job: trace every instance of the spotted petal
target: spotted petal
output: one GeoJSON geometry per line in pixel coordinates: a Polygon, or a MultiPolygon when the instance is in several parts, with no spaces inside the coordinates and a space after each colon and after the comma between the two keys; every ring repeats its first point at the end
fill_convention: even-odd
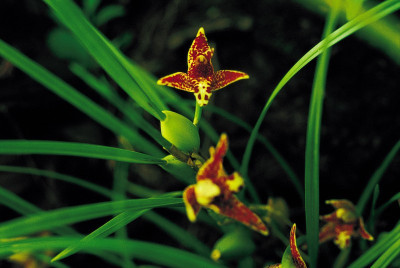
{"type": "Polygon", "coordinates": [[[242,79],[248,79],[249,77],[246,73],[238,71],[226,70],[219,70],[221,71],[217,71],[214,75],[213,84],[211,85],[213,91],[218,90],[232,83],[242,79]]]}
{"type": "Polygon", "coordinates": [[[335,224],[331,222],[330,222],[321,227],[319,234],[319,243],[323,243],[330,240],[335,238],[336,235],[335,230],[335,224]]]}
{"type": "Polygon", "coordinates": [[[294,263],[296,268],[305,268],[307,267],[302,257],[301,256],[297,246],[296,237],[296,224],[293,224],[290,234],[290,248],[292,256],[293,262],[294,263]]]}
{"type": "Polygon", "coordinates": [[[365,228],[363,219],[360,216],[359,221],[359,233],[361,236],[363,238],[367,240],[371,240],[370,241],[374,240],[374,237],[370,234],[368,232],[365,228]]]}
{"type": "Polygon", "coordinates": [[[203,165],[199,170],[197,174],[197,180],[201,180],[209,178],[210,179],[217,178],[221,176],[227,176],[223,168],[223,159],[228,149],[228,139],[226,134],[222,134],[216,148],[210,146],[210,157],[203,165]]]}
{"type": "Polygon", "coordinates": [[[214,49],[211,48],[208,43],[205,34],[204,29],[202,26],[198,31],[196,37],[192,43],[188,53],[188,68],[190,69],[192,65],[196,59],[199,55],[203,55],[209,63],[211,63],[211,59],[213,55],[214,49]]]}
{"type": "Polygon", "coordinates": [[[158,85],[164,85],[186,91],[190,92],[194,92],[194,87],[190,84],[190,80],[187,74],[182,72],[177,72],[170,75],[162,77],[157,82],[158,85]]]}
{"type": "Polygon", "coordinates": [[[230,195],[229,198],[225,199],[223,197],[219,197],[222,199],[217,199],[208,207],[216,212],[220,214],[238,221],[256,231],[264,235],[268,235],[269,232],[267,228],[260,218],[245,205],[237,199],[234,195],[230,195]]]}
{"type": "Polygon", "coordinates": [[[188,219],[193,223],[196,219],[201,207],[199,203],[197,202],[195,194],[195,189],[194,185],[190,185],[184,190],[183,194],[183,198],[187,214],[188,219]]]}

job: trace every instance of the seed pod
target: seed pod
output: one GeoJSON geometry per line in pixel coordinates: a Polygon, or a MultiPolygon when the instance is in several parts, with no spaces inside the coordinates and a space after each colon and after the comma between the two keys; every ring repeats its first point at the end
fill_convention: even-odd
{"type": "Polygon", "coordinates": [[[166,161],[166,164],[159,165],[169,173],[173,175],[178,179],[186,184],[193,184],[195,181],[196,171],[191,167],[185,163],[179,160],[172,155],[168,155],[162,159],[166,161]]]}
{"type": "Polygon", "coordinates": [[[162,111],[167,117],[161,122],[161,133],[163,137],[180,150],[185,153],[191,153],[198,150],[200,145],[200,139],[198,130],[196,126],[189,120],[185,117],[177,113],[170,111],[162,111]]]}
{"type": "Polygon", "coordinates": [[[227,260],[240,259],[249,255],[253,253],[255,249],[255,245],[250,237],[248,232],[241,230],[236,230],[226,234],[215,243],[214,248],[211,254],[211,258],[215,261],[217,261],[220,259],[227,260]]]}

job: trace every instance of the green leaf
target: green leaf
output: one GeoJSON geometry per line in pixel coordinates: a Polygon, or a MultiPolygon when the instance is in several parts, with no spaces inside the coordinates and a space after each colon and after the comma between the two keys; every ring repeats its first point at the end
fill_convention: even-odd
{"type": "Polygon", "coordinates": [[[204,256],[210,256],[210,249],[202,242],[190,233],[185,230],[180,226],[159,215],[152,211],[150,211],[142,217],[151,222],[158,227],[163,230],[178,242],[182,245],[188,248],[192,249],[197,253],[204,256]]]}
{"type": "MultiPolygon", "coordinates": [[[[131,253],[134,258],[146,261],[160,265],[164,267],[185,268],[189,267],[194,268],[221,268],[226,266],[213,262],[209,259],[178,249],[154,243],[134,240],[122,240],[107,238],[103,239],[95,239],[84,244],[81,250],[106,250],[116,253],[120,253],[124,248],[131,253]]],[[[79,242],[80,240],[76,238],[60,237],[55,238],[35,238],[1,243],[0,248],[0,255],[7,255],[14,253],[15,250],[20,251],[30,251],[53,250],[62,249],[72,244],[79,242]]]]}
{"type": "MultiPolygon", "coordinates": [[[[11,192],[5,189],[0,186],[0,203],[24,215],[26,215],[43,212],[42,210],[33,204],[28,202],[11,192]]],[[[99,251],[95,252],[94,251],[91,253],[107,261],[116,265],[120,266],[121,260],[112,254],[111,253],[99,251]]],[[[74,229],[67,226],[64,226],[53,229],[54,233],[62,235],[80,235],[74,229]]],[[[49,258],[46,262],[50,262],[49,258]]]]}
{"type": "Polygon", "coordinates": [[[144,109],[158,119],[161,120],[165,118],[161,111],[167,109],[159,98],[152,87],[147,87],[142,81],[138,67],[131,64],[119,50],[86,19],[79,7],[69,0],[62,1],[50,0],[43,0],[55,13],[57,17],[67,28],[71,30],[98,63],[122,89],[144,109]]]}
{"type": "MultiPolygon", "coordinates": [[[[306,221],[307,239],[309,247],[310,263],[310,267],[316,267],[318,254],[319,218],[319,159],[321,127],[322,116],[323,100],[325,92],[326,80],[330,55],[330,50],[323,47],[324,51],[318,59],[316,67],[311,98],[310,103],[307,127],[306,143],[305,162],[305,203],[306,221]]],[[[323,35],[324,38],[334,30],[338,16],[338,7],[334,7],[328,15],[323,35]]],[[[327,38],[326,45],[329,40],[327,38]]]]}
{"type": "Polygon", "coordinates": [[[373,174],[370,179],[366,186],[365,185],[364,190],[356,206],[359,215],[363,215],[362,214],[367,203],[375,187],[383,176],[384,173],[398,152],[400,148],[400,139],[392,148],[381,164],[373,174]]]}
{"type": "Polygon", "coordinates": [[[109,5],[105,7],[101,9],[100,9],[94,18],[94,24],[98,27],[99,27],[105,24],[111,20],[122,16],[125,15],[125,10],[123,6],[119,5],[109,5]]]}
{"type": "Polygon", "coordinates": [[[280,268],[296,268],[296,265],[294,264],[291,251],[290,246],[287,246],[282,257],[281,263],[282,267],[280,268]]]}
{"type": "Polygon", "coordinates": [[[398,254],[397,250],[400,248],[398,244],[400,240],[400,224],[397,224],[395,228],[389,233],[383,236],[370,248],[366,251],[355,261],[348,266],[348,268],[368,267],[374,260],[380,256],[384,256],[380,261],[390,260],[390,256],[385,253],[389,252],[392,254],[398,254]],[[397,249],[393,246],[396,245],[397,249]]]}
{"type": "Polygon", "coordinates": [[[159,148],[150,143],[140,135],[127,126],[127,125],[78,91],[50,72],[1,40],[0,41],[0,55],[7,59],[14,65],[19,68],[30,76],[35,80],[43,85],[54,93],[73,105],[77,108],[96,121],[109,129],[117,135],[125,136],[135,147],[135,149],[161,156],[163,155],[159,148]]]}
{"type": "Polygon", "coordinates": [[[87,220],[93,219],[114,214],[121,213],[127,210],[140,210],[149,209],[157,207],[178,205],[182,204],[182,198],[150,198],[148,199],[138,199],[119,201],[115,201],[98,203],[58,209],[20,218],[5,222],[0,223],[0,238],[7,238],[27,235],[44,230],[50,230],[54,228],[87,220]]]}
{"type": "Polygon", "coordinates": [[[143,117],[132,105],[121,98],[105,79],[100,80],[89,72],[84,68],[78,64],[71,64],[70,69],[73,73],[84,81],[88,85],[99,94],[104,98],[110,102],[116,108],[133,124],[137,127],[143,130],[148,134],[162,146],[165,148],[170,148],[171,144],[162,137],[159,129],[157,129],[151,124],[146,120],[143,117]]]}
{"type": "Polygon", "coordinates": [[[297,73],[310,62],[324,51],[324,47],[329,48],[355,32],[369,24],[378,20],[400,9],[400,2],[397,0],[388,0],[381,3],[353,19],[332,33],[306,53],[285,75],[275,88],[266,103],[254,127],[246,147],[243,157],[241,170],[243,175],[247,174],[249,164],[251,155],[259,130],[268,110],[276,96],[278,95],[281,90],[290,80],[297,73]]]}
{"type": "Polygon", "coordinates": [[[66,142],[46,141],[13,140],[0,140],[0,154],[40,154],[63,155],[105,159],[132,163],[153,164],[162,164],[165,162],[159,158],[144,154],[123,149],[110,147],[99,145],[95,145],[83,143],[66,142]]]}
{"type": "MultiPolygon", "coordinates": [[[[110,190],[93,183],[89,182],[86,180],[81,179],[68,175],[59,173],[52,171],[33,168],[24,167],[16,166],[10,166],[0,165],[0,172],[7,172],[33,175],[47,177],[71,183],[98,193],[104,196],[109,197],[113,194],[110,190]]],[[[31,176],[27,176],[24,178],[31,178],[31,176]]],[[[26,213],[21,213],[24,214],[26,213]]]]}
{"type": "Polygon", "coordinates": [[[55,256],[51,261],[58,261],[78,252],[82,248],[83,248],[86,243],[95,239],[102,238],[106,237],[111,234],[128,224],[142,215],[149,210],[139,210],[141,211],[133,210],[130,210],[123,212],[113,218],[103,225],[92,232],[77,243],[70,246],[55,256]]]}

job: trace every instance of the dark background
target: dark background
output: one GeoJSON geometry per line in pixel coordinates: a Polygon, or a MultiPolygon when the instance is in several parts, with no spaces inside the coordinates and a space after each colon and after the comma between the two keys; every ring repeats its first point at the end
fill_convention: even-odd
{"type": "MultiPolygon", "coordinates": [[[[217,49],[213,60],[215,69],[233,69],[247,72],[251,78],[236,83],[215,93],[211,103],[224,109],[253,125],[272,91],[292,65],[320,40],[325,20],[292,1],[174,1],[152,1],[109,1],[126,6],[126,15],[104,25],[100,29],[106,36],[112,39],[125,32],[133,34],[132,42],[122,50],[144,68],[158,77],[178,71],[186,71],[187,51],[200,26],[204,27],[210,45],[217,49]]],[[[399,138],[400,129],[399,102],[400,96],[399,79],[400,67],[384,53],[352,35],[333,47],[327,82],[321,133],[320,184],[321,214],[330,212],[331,208],[323,204],[323,200],[344,198],[357,202],[370,177],[399,138]]],[[[117,141],[112,134],[17,69],[12,69],[0,78],[0,139],[28,139],[71,141],[117,146],[117,141]]],[[[0,4],[0,38],[17,48],[105,107],[110,106],[92,92],[67,69],[67,61],[59,59],[47,48],[46,37],[56,25],[49,15],[48,7],[40,1],[20,1],[2,0],[0,4]]],[[[300,178],[304,177],[305,136],[310,96],[315,66],[313,61],[297,74],[283,89],[273,103],[259,132],[267,137],[289,163],[300,178]]],[[[0,184],[44,209],[102,201],[101,197],[86,191],[76,195],[76,187],[48,179],[0,172],[0,184]]],[[[264,203],[270,197],[283,197],[289,204],[292,221],[297,222],[298,229],[305,232],[304,207],[282,169],[265,148],[256,143],[248,173],[264,203]]],[[[56,156],[0,156],[0,164],[19,165],[59,171],[111,187],[112,169],[107,161],[56,156]]],[[[250,134],[236,125],[204,109],[203,119],[208,120],[219,133],[226,132],[230,139],[230,148],[240,161],[250,134]]],[[[182,186],[157,168],[137,166],[131,168],[131,180],[159,190],[181,190],[182,186]]],[[[399,191],[400,157],[396,156],[380,183],[378,204],[382,204],[399,191]]],[[[282,245],[271,238],[272,242],[258,239],[257,264],[263,264],[267,260],[279,262],[282,245]]],[[[398,219],[398,208],[393,204],[377,223],[376,233],[390,230],[398,219]]],[[[174,245],[160,230],[154,235],[153,227],[139,221],[132,228],[150,228],[144,238],[174,245]]],[[[338,252],[334,245],[324,245],[319,259],[331,262],[338,252]]],[[[18,215],[2,207],[0,211],[2,221],[18,215]]],[[[103,221],[94,222],[77,226],[83,232],[90,232],[92,228],[103,221]]],[[[181,96],[187,99],[194,97],[182,91],[181,96]]],[[[69,258],[71,262],[83,260],[76,256],[69,258]]],[[[184,218],[181,225],[190,227],[184,218]]],[[[211,244],[216,237],[207,238],[211,244]]],[[[364,217],[368,218],[368,205],[364,217]]],[[[227,172],[233,172],[228,165],[227,172]]]]}

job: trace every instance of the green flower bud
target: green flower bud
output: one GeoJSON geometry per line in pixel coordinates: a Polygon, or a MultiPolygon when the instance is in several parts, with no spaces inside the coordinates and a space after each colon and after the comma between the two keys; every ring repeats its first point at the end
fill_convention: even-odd
{"type": "Polygon", "coordinates": [[[173,175],[178,179],[184,183],[190,185],[188,184],[193,184],[195,181],[196,171],[191,167],[185,163],[179,160],[172,155],[168,155],[162,159],[166,161],[166,164],[160,165],[161,167],[169,173],[173,175]]]}
{"type": "Polygon", "coordinates": [[[180,150],[185,153],[190,153],[198,150],[200,145],[200,139],[198,130],[196,126],[189,120],[185,117],[177,113],[170,111],[163,111],[166,117],[161,123],[161,133],[163,137],[180,150]]]}
{"type": "Polygon", "coordinates": [[[217,261],[220,259],[229,260],[236,259],[240,259],[249,255],[253,253],[256,247],[254,243],[250,237],[248,232],[241,230],[236,230],[226,234],[215,243],[214,248],[211,254],[211,258],[215,261],[217,261]]]}

